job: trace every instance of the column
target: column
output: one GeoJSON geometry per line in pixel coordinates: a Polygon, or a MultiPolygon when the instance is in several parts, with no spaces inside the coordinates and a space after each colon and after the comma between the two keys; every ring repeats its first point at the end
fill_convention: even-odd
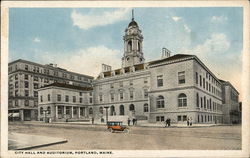
{"type": "Polygon", "coordinates": [[[71,118],[73,118],[73,105],[71,108],[71,118]]]}
{"type": "Polygon", "coordinates": [[[63,112],[63,118],[66,118],[66,106],[62,106],[64,107],[63,112]]]}
{"type": "Polygon", "coordinates": [[[78,118],[80,118],[80,107],[78,107],[78,118]]]}
{"type": "Polygon", "coordinates": [[[59,106],[55,105],[55,118],[58,119],[58,107],[59,106]]]}

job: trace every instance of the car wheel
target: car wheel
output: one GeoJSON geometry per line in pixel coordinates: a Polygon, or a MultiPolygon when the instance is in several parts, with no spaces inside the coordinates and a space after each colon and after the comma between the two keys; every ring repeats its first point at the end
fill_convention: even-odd
{"type": "Polygon", "coordinates": [[[111,128],[110,127],[110,132],[113,133],[115,131],[111,128]]]}

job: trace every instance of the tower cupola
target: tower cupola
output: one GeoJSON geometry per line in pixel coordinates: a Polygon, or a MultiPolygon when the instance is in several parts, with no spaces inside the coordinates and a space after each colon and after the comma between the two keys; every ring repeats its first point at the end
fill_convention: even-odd
{"type": "Polygon", "coordinates": [[[145,59],[144,59],[142,50],[143,36],[136,21],[134,19],[134,12],[132,9],[132,19],[128,26],[125,30],[125,35],[123,36],[124,44],[124,54],[122,60],[122,65],[123,67],[132,66],[137,64],[144,63],[145,59]]]}

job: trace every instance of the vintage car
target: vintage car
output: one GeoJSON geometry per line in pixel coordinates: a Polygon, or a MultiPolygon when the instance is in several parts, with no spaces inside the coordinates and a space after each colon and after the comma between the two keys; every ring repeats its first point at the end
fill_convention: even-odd
{"type": "Polygon", "coordinates": [[[107,124],[107,128],[110,132],[114,133],[113,132],[119,131],[117,132],[122,132],[129,133],[129,128],[127,126],[123,125],[122,126],[122,121],[108,121],[107,124]]]}

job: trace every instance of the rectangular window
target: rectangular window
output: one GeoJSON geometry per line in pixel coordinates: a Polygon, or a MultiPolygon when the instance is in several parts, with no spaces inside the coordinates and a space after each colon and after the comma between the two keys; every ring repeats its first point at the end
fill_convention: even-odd
{"type": "Polygon", "coordinates": [[[157,85],[158,87],[162,87],[163,85],[163,76],[161,75],[159,76],[157,76],[157,85]]]}
{"type": "Polygon", "coordinates": [[[50,101],[50,94],[48,94],[47,99],[48,97],[48,101],[50,101]]]}
{"type": "Polygon", "coordinates": [[[203,78],[203,87],[205,90],[205,78],[203,78]]]}
{"type": "Polygon", "coordinates": [[[65,102],[69,102],[69,96],[67,94],[65,97],[65,102]]]}
{"type": "Polygon", "coordinates": [[[15,82],[15,88],[18,88],[18,82],[15,82]]]}
{"type": "Polygon", "coordinates": [[[103,100],[103,96],[101,95],[99,95],[99,101],[102,102],[103,100]]]}
{"type": "Polygon", "coordinates": [[[61,95],[59,93],[57,96],[57,101],[61,101],[61,95]]]}
{"type": "Polygon", "coordinates": [[[25,70],[28,70],[28,65],[25,65],[25,70]]]}
{"type": "Polygon", "coordinates": [[[177,120],[179,121],[182,121],[182,116],[178,115],[180,116],[177,116],[177,120]]]}
{"type": "Polygon", "coordinates": [[[67,78],[67,74],[65,73],[63,73],[63,78],[67,78]]]}
{"type": "Polygon", "coordinates": [[[92,92],[89,92],[89,96],[92,96],[92,92]]]}
{"type": "Polygon", "coordinates": [[[123,92],[120,92],[120,100],[123,100],[123,92]]]}
{"type": "Polygon", "coordinates": [[[29,88],[29,82],[26,81],[25,84],[25,88],[29,88]]]}
{"type": "Polygon", "coordinates": [[[76,115],[77,113],[77,108],[75,107],[73,107],[73,114],[76,115]]]}
{"type": "Polygon", "coordinates": [[[183,121],[187,121],[187,115],[183,115],[183,121]]]}
{"type": "Polygon", "coordinates": [[[25,100],[25,106],[29,106],[29,100],[25,100]]]}
{"type": "Polygon", "coordinates": [[[198,73],[196,71],[196,84],[198,84],[198,73]]]}
{"type": "Polygon", "coordinates": [[[70,114],[70,107],[66,106],[66,114],[70,114]]]}
{"type": "Polygon", "coordinates": [[[27,79],[28,81],[29,77],[26,73],[24,77],[26,81],[27,79]]]}
{"type": "Polygon", "coordinates": [[[200,80],[200,85],[202,88],[202,79],[201,75],[199,76],[200,80]]]}
{"type": "Polygon", "coordinates": [[[18,90],[15,90],[15,96],[18,96],[18,90]]]}
{"type": "Polygon", "coordinates": [[[185,71],[181,71],[183,72],[178,72],[178,83],[180,84],[184,84],[185,82],[185,71]]]}
{"type": "Polygon", "coordinates": [[[33,83],[34,89],[38,89],[39,86],[38,83],[34,83],[34,85],[33,83]]]}
{"type": "Polygon", "coordinates": [[[41,94],[40,98],[40,102],[43,102],[43,96],[41,94]]]}
{"type": "Polygon", "coordinates": [[[161,122],[164,122],[165,121],[164,116],[161,116],[160,118],[161,122]]]}
{"type": "Polygon", "coordinates": [[[73,96],[73,101],[75,104],[76,100],[76,96],[73,96]]]}
{"type": "Polygon", "coordinates": [[[144,89],[144,98],[148,98],[148,89],[144,89]]]}
{"type": "Polygon", "coordinates": [[[54,76],[58,76],[58,71],[54,71],[54,76]]]}
{"type": "Polygon", "coordinates": [[[79,96],[82,96],[82,92],[79,92],[79,96]]]}
{"type": "Polygon", "coordinates": [[[18,74],[15,75],[15,80],[18,80],[18,74]]]}
{"type": "Polygon", "coordinates": [[[75,77],[72,75],[71,74],[70,79],[74,80],[75,77]]]}
{"type": "Polygon", "coordinates": [[[111,100],[112,103],[114,100],[114,93],[112,93],[110,94],[111,100]]]}
{"type": "Polygon", "coordinates": [[[203,108],[203,98],[202,97],[200,98],[201,102],[201,108],[203,108]]]}
{"type": "Polygon", "coordinates": [[[208,82],[206,80],[206,90],[208,90],[208,82]]]}
{"type": "Polygon", "coordinates": [[[93,99],[91,98],[89,98],[89,103],[92,103],[93,101],[93,99]]]}
{"type": "Polygon", "coordinates": [[[79,102],[82,103],[82,98],[79,98],[79,102]]]}
{"type": "Polygon", "coordinates": [[[29,90],[25,90],[25,96],[29,96],[29,90]]]}
{"type": "Polygon", "coordinates": [[[34,91],[34,97],[38,97],[38,92],[36,91],[34,91]]]}
{"type": "Polygon", "coordinates": [[[131,101],[134,97],[134,95],[133,91],[130,91],[129,95],[130,93],[130,99],[131,101]]]}
{"type": "Polygon", "coordinates": [[[18,106],[18,100],[15,100],[15,106],[18,106]]]}
{"type": "Polygon", "coordinates": [[[144,82],[145,84],[148,83],[148,82],[147,78],[144,78],[144,82]]]}
{"type": "Polygon", "coordinates": [[[160,117],[158,116],[156,116],[156,121],[159,122],[160,121],[160,117]]]}
{"type": "Polygon", "coordinates": [[[38,81],[38,77],[36,76],[34,76],[33,80],[36,81],[38,81]]]}

